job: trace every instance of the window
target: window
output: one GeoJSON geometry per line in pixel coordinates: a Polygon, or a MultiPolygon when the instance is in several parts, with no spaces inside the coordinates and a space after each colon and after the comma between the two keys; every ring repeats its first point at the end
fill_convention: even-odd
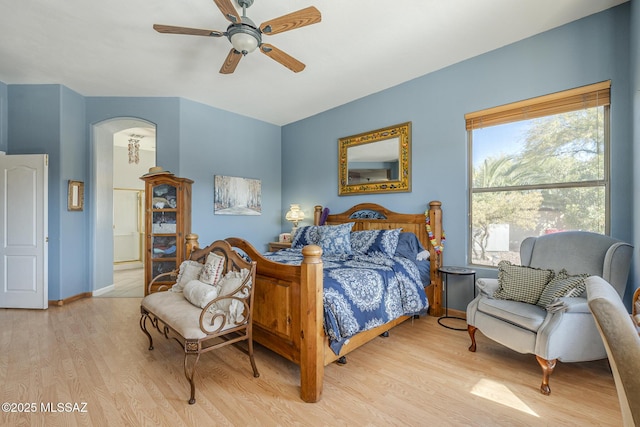
{"type": "Polygon", "coordinates": [[[520,264],[519,253],[520,244],[525,237],[568,230],[580,230],[608,233],[608,160],[610,85],[608,81],[472,113],[465,116],[469,147],[470,215],[469,258],[472,264],[495,266],[503,259],[520,264]]]}

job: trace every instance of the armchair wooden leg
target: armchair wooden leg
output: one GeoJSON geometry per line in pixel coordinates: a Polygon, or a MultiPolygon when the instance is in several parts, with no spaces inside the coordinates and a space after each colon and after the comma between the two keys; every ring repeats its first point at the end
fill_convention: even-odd
{"type": "Polygon", "coordinates": [[[476,345],[475,334],[477,330],[476,326],[468,325],[467,328],[469,335],[471,339],[471,344],[469,348],[469,351],[474,352],[476,351],[476,345]]]}
{"type": "Polygon", "coordinates": [[[549,378],[552,373],[556,365],[557,359],[548,360],[536,355],[536,358],[543,371],[543,376],[542,383],[540,389],[541,393],[545,395],[550,395],[549,378]]]}

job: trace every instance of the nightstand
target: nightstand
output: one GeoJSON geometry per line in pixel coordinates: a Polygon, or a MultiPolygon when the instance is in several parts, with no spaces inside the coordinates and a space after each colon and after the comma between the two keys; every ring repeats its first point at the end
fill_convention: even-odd
{"type": "Polygon", "coordinates": [[[268,250],[269,252],[273,252],[292,247],[290,242],[270,242],[268,246],[268,250]]]}

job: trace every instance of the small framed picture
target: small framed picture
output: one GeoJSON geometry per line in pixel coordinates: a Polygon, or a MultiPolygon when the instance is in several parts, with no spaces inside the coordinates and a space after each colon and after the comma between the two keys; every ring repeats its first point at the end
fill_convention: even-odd
{"type": "Polygon", "coordinates": [[[84,182],[80,181],[69,180],[68,185],[68,211],[82,211],[84,203],[84,182]]]}
{"type": "Polygon", "coordinates": [[[291,233],[281,233],[279,236],[279,242],[282,243],[290,243],[291,241],[291,233]]]}

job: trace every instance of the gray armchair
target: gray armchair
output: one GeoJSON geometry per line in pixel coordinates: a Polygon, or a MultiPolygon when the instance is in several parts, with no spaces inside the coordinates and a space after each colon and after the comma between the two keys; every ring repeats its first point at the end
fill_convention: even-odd
{"type": "MultiPolygon", "coordinates": [[[[545,395],[550,394],[549,379],[558,361],[567,362],[578,362],[602,359],[608,356],[587,303],[586,292],[576,297],[560,297],[548,308],[524,302],[493,298],[494,294],[500,287],[498,279],[477,279],[478,294],[476,298],[467,305],[467,317],[468,330],[471,340],[470,351],[476,352],[475,334],[478,329],[487,337],[519,353],[534,354],[542,369],[543,378],[540,390],[545,395]]],[[[520,248],[521,264],[528,267],[549,269],[558,272],[564,269],[571,274],[584,274],[601,277],[612,285],[620,296],[624,295],[633,249],[631,245],[605,235],[587,232],[571,231],[526,238],[520,248]]]]}

